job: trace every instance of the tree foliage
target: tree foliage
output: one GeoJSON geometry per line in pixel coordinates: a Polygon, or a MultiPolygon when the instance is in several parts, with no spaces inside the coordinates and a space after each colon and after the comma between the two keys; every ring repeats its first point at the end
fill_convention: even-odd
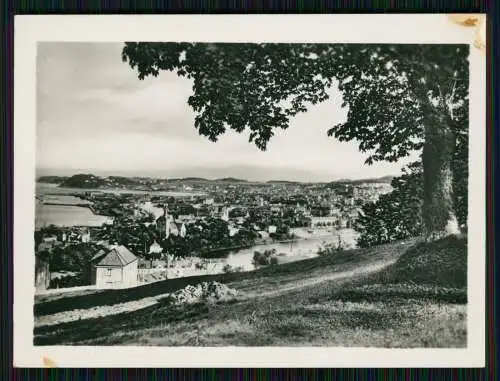
{"type": "Polygon", "coordinates": [[[364,204],[355,224],[355,228],[360,234],[358,241],[359,247],[368,247],[372,246],[421,235],[423,231],[421,211],[423,199],[423,184],[422,167],[421,162],[415,162],[408,166],[404,171],[403,175],[393,179],[392,183],[393,191],[383,195],[375,202],[364,204]]]}
{"type": "Polygon", "coordinates": [[[367,153],[366,163],[371,164],[376,161],[397,161],[415,151],[423,151],[423,213],[427,236],[442,231],[453,212],[453,204],[467,208],[460,184],[449,184],[450,173],[465,165],[462,155],[466,150],[456,151],[468,127],[469,46],[450,44],[297,44],[147,43],[125,43],[122,59],[137,70],[140,80],[151,75],[157,77],[162,70],[173,71],[193,82],[193,93],[187,101],[195,113],[195,126],[200,134],[214,141],[228,129],[248,133],[249,141],[264,151],[277,128],[287,129],[292,117],[307,110],[310,106],[328,99],[328,89],[336,85],[342,94],[342,106],[348,109],[346,122],[331,126],[327,133],[341,141],[357,141],[361,152],[367,153]],[[459,186],[453,193],[453,185],[459,186]]]}
{"type": "Polygon", "coordinates": [[[92,243],[75,243],[66,246],[56,247],[48,254],[48,259],[50,263],[50,269],[52,272],[57,271],[69,271],[80,272],[87,267],[90,260],[100,248],[99,246],[92,243]]]}
{"type": "Polygon", "coordinates": [[[193,80],[193,94],[187,101],[195,112],[195,126],[201,134],[214,141],[229,128],[238,132],[249,131],[249,140],[264,150],[275,128],[287,129],[291,117],[307,110],[308,106],[328,99],[327,91],[335,82],[343,95],[343,106],[349,108],[347,122],[331,127],[328,133],[343,141],[358,139],[360,151],[371,152],[366,162],[381,160],[395,161],[422,147],[424,135],[423,122],[432,100],[445,92],[454,95],[448,101],[457,107],[456,116],[465,115],[468,84],[468,45],[427,45],[299,44],[145,43],[128,42],[123,49],[122,58],[137,70],[140,80],[151,75],[157,77],[162,70],[175,71],[178,75],[193,80]]]}
{"type": "MultiPolygon", "coordinates": [[[[407,166],[400,177],[394,178],[391,184],[393,189],[390,193],[383,195],[375,202],[371,202],[364,205],[354,227],[359,232],[358,245],[363,248],[387,243],[412,237],[420,236],[424,233],[422,216],[423,192],[423,168],[420,160],[407,166]]],[[[468,211],[467,205],[468,189],[468,163],[467,159],[468,149],[468,143],[467,134],[462,134],[459,140],[456,156],[453,162],[454,184],[454,208],[459,223],[462,229],[466,228],[468,211]]]]}

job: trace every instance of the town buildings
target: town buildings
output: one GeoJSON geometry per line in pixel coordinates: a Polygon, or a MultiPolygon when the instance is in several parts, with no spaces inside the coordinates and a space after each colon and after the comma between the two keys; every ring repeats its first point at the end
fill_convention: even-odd
{"type": "MultiPolygon", "coordinates": [[[[204,251],[216,251],[222,248],[243,246],[258,243],[288,239],[297,231],[325,233],[353,227],[363,203],[376,201],[381,194],[389,192],[391,188],[389,184],[364,183],[356,184],[316,183],[318,184],[277,182],[255,184],[245,182],[230,184],[222,182],[187,183],[166,181],[158,187],[168,186],[172,191],[201,190],[203,194],[180,196],[132,194],[94,193],[80,196],[89,201],[91,207],[114,216],[113,223],[100,226],[60,226],[55,229],[44,228],[43,237],[37,239],[36,251],[48,253],[55,251],[59,257],[58,266],[70,264],[77,273],[73,260],[64,260],[72,257],[72,250],[89,250],[92,265],[87,270],[87,281],[99,287],[120,287],[137,281],[137,257],[150,261],[173,254],[182,257],[199,254],[204,251]],[[114,243],[115,249],[106,248],[107,243],[114,243]],[[96,249],[100,244],[104,249],[96,249]]],[[[37,288],[50,287],[50,273],[40,265],[35,282],[37,288]]]]}

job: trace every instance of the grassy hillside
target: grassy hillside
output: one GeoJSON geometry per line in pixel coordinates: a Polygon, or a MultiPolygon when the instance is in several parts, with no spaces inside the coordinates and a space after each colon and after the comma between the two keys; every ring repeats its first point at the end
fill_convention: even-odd
{"type": "Polygon", "coordinates": [[[84,292],[63,297],[54,295],[37,298],[35,306],[35,345],[134,345],[271,346],[365,346],[388,347],[466,347],[466,240],[451,238],[430,244],[417,243],[412,241],[391,244],[368,249],[362,249],[266,268],[251,272],[169,280],[127,290],[112,290],[97,292],[84,292]],[[239,291],[236,298],[217,302],[203,302],[181,306],[172,305],[167,293],[207,280],[215,280],[239,291]],[[71,310],[76,319],[63,323],[42,323],[62,317],[71,310]],[[94,317],[99,311],[106,316],[94,317]]]}

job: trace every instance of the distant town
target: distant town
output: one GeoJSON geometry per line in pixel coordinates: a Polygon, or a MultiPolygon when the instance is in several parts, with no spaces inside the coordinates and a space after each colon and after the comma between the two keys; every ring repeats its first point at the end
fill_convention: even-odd
{"type": "Polygon", "coordinates": [[[73,176],[46,176],[37,178],[35,234],[36,272],[36,289],[42,291],[58,288],[91,287],[104,288],[133,286],[176,277],[251,270],[259,267],[320,255],[322,250],[352,248],[356,246],[356,233],[353,227],[364,203],[376,201],[381,195],[391,191],[391,177],[351,181],[347,180],[318,183],[306,183],[287,181],[251,182],[243,179],[227,178],[212,180],[200,178],[161,179],[117,176],[102,177],[89,174],[78,174],[73,176]]]}

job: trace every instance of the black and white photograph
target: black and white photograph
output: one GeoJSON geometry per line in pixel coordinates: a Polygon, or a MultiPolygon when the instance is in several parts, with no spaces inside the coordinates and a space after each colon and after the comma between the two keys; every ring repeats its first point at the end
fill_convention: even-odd
{"type": "MultiPolygon", "coordinates": [[[[472,333],[471,314],[484,319],[483,300],[471,301],[471,279],[478,279],[474,299],[484,289],[484,269],[473,270],[483,278],[471,278],[470,255],[474,253],[476,264],[484,263],[484,246],[471,252],[471,244],[484,240],[484,205],[472,207],[472,155],[481,156],[482,121],[484,100],[473,100],[473,80],[482,82],[484,48],[476,39],[483,20],[476,14],[474,26],[465,26],[445,15],[436,15],[445,35],[430,39],[346,41],[261,39],[209,39],[199,32],[199,40],[130,38],[130,32],[120,40],[43,39],[35,42],[32,131],[32,171],[25,174],[33,207],[23,235],[22,269],[27,296],[30,345],[38,348],[64,347],[67,352],[82,347],[102,350],[106,347],[178,348],[264,348],[469,349],[472,341],[482,343],[484,332],[472,333]],[[473,58],[479,75],[471,70],[473,58]],[[473,127],[479,135],[472,141],[473,127]]],[[[481,167],[474,179],[485,179],[481,167]]]]}

